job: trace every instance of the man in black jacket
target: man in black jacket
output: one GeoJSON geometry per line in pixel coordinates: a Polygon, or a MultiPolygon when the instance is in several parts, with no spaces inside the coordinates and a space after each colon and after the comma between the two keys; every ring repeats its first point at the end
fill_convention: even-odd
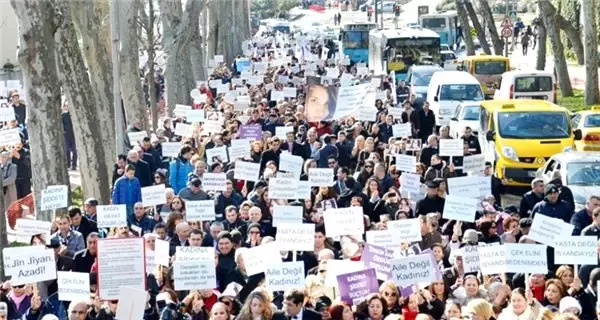
{"type": "Polygon", "coordinates": [[[524,194],[520,202],[519,214],[521,218],[530,217],[533,209],[536,204],[544,199],[544,183],[542,179],[538,178],[531,181],[531,186],[532,190],[524,194]]]}
{"type": "Polygon", "coordinates": [[[420,124],[419,138],[424,142],[426,141],[431,134],[433,134],[436,123],[435,114],[429,108],[429,102],[425,102],[422,109],[418,111],[419,120],[420,124]]]}
{"type": "Polygon", "coordinates": [[[71,219],[71,225],[72,229],[81,233],[84,239],[87,239],[91,233],[97,233],[98,229],[96,223],[90,220],[84,216],[79,208],[75,206],[68,207],[68,213],[71,219]]]}
{"type": "Polygon", "coordinates": [[[89,273],[93,264],[94,264],[97,254],[97,247],[98,233],[92,232],[87,236],[86,240],[86,244],[87,248],[79,251],[74,255],[74,272],[80,272],[89,273]]]}
{"type": "Polygon", "coordinates": [[[563,200],[568,203],[567,204],[571,206],[571,207],[574,212],[575,208],[574,197],[572,191],[567,186],[563,185],[562,180],[561,174],[560,170],[554,170],[552,173],[552,179],[549,183],[549,184],[553,184],[559,188],[559,200],[563,200]]]}
{"type": "Polygon", "coordinates": [[[416,216],[425,215],[429,213],[437,212],[441,214],[443,212],[445,201],[444,199],[439,197],[438,194],[439,183],[435,181],[426,181],[427,191],[426,189],[427,195],[416,203],[416,211],[415,209],[416,216]]]}
{"type": "Polygon", "coordinates": [[[28,149],[23,148],[23,143],[19,142],[13,147],[11,155],[12,161],[17,167],[17,177],[15,182],[17,191],[17,198],[20,199],[31,193],[31,176],[32,178],[31,166],[30,153],[28,149]]]}
{"type": "Polygon", "coordinates": [[[62,121],[64,134],[66,155],[67,155],[67,166],[73,170],[77,170],[77,159],[78,159],[73,126],[67,102],[64,102],[62,109],[62,121]]]}
{"type": "Polygon", "coordinates": [[[138,151],[134,150],[130,150],[128,153],[127,158],[129,164],[133,164],[136,168],[135,175],[138,179],[140,181],[141,187],[145,187],[153,185],[152,173],[150,167],[148,163],[140,159],[138,151]]]}
{"type": "Polygon", "coordinates": [[[284,292],[283,310],[273,314],[273,320],[299,319],[306,320],[322,320],[322,315],[315,311],[304,307],[305,295],[302,290],[295,289],[284,292]]]}
{"type": "Polygon", "coordinates": [[[434,155],[439,153],[438,144],[438,137],[434,135],[430,135],[427,139],[427,146],[422,149],[420,157],[419,162],[422,162],[428,168],[431,164],[431,157],[434,155]]]}
{"type": "Polygon", "coordinates": [[[267,162],[274,161],[277,167],[279,168],[279,160],[281,151],[280,148],[280,138],[274,136],[269,139],[269,144],[270,148],[264,151],[261,156],[260,165],[260,173],[264,172],[267,162]]]}
{"type": "Polygon", "coordinates": [[[303,145],[295,141],[295,136],[293,130],[293,128],[291,128],[292,131],[287,133],[286,136],[286,141],[282,143],[281,148],[281,150],[286,151],[292,154],[290,155],[304,157],[305,155],[303,145]]]}

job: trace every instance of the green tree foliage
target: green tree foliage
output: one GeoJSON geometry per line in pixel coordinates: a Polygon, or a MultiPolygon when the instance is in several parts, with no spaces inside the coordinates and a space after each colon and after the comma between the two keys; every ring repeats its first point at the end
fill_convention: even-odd
{"type": "Polygon", "coordinates": [[[251,11],[253,15],[257,15],[259,19],[280,18],[286,18],[288,14],[288,11],[297,6],[301,3],[297,0],[252,0],[251,5],[251,11]]]}

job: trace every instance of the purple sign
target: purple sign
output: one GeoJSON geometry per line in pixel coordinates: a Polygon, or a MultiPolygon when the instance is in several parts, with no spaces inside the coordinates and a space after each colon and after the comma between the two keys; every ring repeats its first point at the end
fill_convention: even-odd
{"type": "Polygon", "coordinates": [[[252,125],[241,125],[239,129],[239,134],[241,139],[244,139],[248,138],[256,140],[261,140],[262,138],[262,126],[259,124],[256,124],[252,125]]]}
{"type": "Polygon", "coordinates": [[[379,286],[375,270],[371,268],[365,270],[339,275],[337,277],[338,286],[340,293],[341,300],[352,305],[357,305],[365,299],[369,294],[378,292],[379,286]]]}
{"type": "Polygon", "coordinates": [[[394,259],[394,254],[393,250],[383,247],[365,243],[362,255],[361,260],[365,262],[365,268],[372,268],[376,270],[377,279],[386,281],[385,280],[389,279],[390,274],[391,270],[390,260],[394,259]]]}

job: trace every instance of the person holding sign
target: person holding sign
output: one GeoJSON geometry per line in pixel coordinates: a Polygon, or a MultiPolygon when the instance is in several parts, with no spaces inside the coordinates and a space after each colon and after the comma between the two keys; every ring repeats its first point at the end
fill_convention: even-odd
{"type": "Polygon", "coordinates": [[[456,175],[454,164],[452,162],[448,165],[442,161],[442,157],[437,154],[433,154],[431,158],[431,166],[427,170],[424,177],[425,181],[432,181],[437,178],[447,179],[451,177],[455,177],[456,175]]]}

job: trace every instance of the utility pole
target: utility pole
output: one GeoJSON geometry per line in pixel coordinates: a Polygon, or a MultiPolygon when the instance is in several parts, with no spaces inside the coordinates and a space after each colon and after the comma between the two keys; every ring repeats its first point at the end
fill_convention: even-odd
{"type": "MultiPolygon", "coordinates": [[[[374,9],[373,11],[375,16],[375,20],[376,26],[378,23],[378,18],[379,20],[378,13],[379,0],[374,0],[373,5],[374,3],[374,9]]],[[[381,27],[380,29],[382,29],[381,27]]]]}
{"type": "Polygon", "coordinates": [[[118,20],[119,8],[119,0],[112,0],[110,8],[110,16],[112,40],[112,53],[113,75],[113,86],[115,121],[115,134],[117,155],[125,153],[124,146],[123,117],[121,97],[120,78],[120,62],[119,57],[120,45],[119,24],[118,20]]]}
{"type": "MultiPolygon", "coordinates": [[[[508,42],[510,38],[511,37],[505,37],[504,40],[504,45],[505,43],[504,50],[504,54],[507,58],[509,54],[509,46],[508,42]]],[[[509,0],[505,0],[505,18],[508,17],[509,17],[509,0]]]]}

